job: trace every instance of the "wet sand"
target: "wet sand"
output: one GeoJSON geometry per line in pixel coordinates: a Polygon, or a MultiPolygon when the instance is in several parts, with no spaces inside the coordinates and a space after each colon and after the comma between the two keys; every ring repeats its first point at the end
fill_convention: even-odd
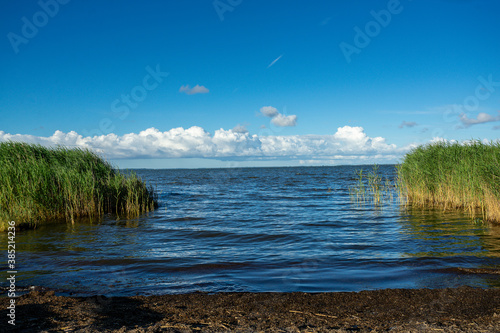
{"type": "Polygon", "coordinates": [[[399,332],[500,332],[500,289],[482,289],[462,287],[454,289],[392,289],[372,291],[323,293],[221,293],[217,294],[197,293],[176,295],[117,297],[94,296],[90,297],[72,297],[56,296],[53,291],[33,291],[18,298],[16,302],[16,322],[15,331],[7,322],[8,297],[0,298],[1,310],[0,331],[39,332],[260,332],[378,332],[382,331],[399,332]]]}

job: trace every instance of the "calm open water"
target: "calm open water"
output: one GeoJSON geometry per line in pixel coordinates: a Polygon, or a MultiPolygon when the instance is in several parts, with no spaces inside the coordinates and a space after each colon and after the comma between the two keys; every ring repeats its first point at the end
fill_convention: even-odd
{"type": "MultiPolygon", "coordinates": [[[[160,198],[160,209],[136,219],[116,221],[116,217],[105,217],[101,222],[52,225],[17,233],[17,286],[35,285],[53,288],[62,293],[119,295],[238,291],[264,292],[269,291],[291,292],[352,291],[387,288],[439,288],[466,285],[480,287],[500,287],[500,274],[469,274],[456,268],[500,268],[500,226],[472,220],[465,215],[438,210],[405,210],[394,200],[387,201],[379,208],[370,204],[358,205],[351,202],[348,188],[355,183],[355,171],[358,167],[338,167],[251,168],[235,169],[159,170],[137,170],[140,176],[156,187],[160,198]]],[[[391,178],[395,175],[393,166],[381,166],[381,173],[391,178]]],[[[2,249],[6,253],[6,234],[0,234],[2,249]]],[[[8,271],[4,260],[1,270],[8,271]]]]}

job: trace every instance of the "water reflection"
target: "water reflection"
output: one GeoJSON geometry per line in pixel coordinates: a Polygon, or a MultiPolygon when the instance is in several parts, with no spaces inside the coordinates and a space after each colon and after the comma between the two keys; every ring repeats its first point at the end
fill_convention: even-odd
{"type": "Polygon", "coordinates": [[[407,253],[408,256],[421,257],[438,257],[461,256],[488,257],[499,257],[500,252],[500,226],[478,220],[473,220],[466,215],[459,212],[447,211],[437,208],[411,208],[402,208],[401,216],[399,219],[401,224],[405,225],[404,230],[415,240],[413,250],[407,253]]]}
{"type": "MultiPolygon", "coordinates": [[[[34,230],[18,232],[16,239],[19,268],[19,284],[40,285],[78,294],[99,293],[122,295],[186,292],[200,290],[212,292],[223,291],[351,291],[382,288],[449,287],[458,285],[499,286],[499,274],[474,274],[456,268],[479,269],[494,269],[500,266],[500,226],[475,222],[463,214],[442,211],[438,209],[402,209],[394,199],[376,207],[372,204],[358,205],[351,203],[348,189],[354,178],[356,167],[319,167],[315,168],[290,168],[187,170],[138,170],[139,175],[158,187],[161,208],[139,218],[118,221],[112,216],[106,216],[96,222],[78,221],[74,224],[50,225],[34,230]]],[[[395,167],[383,166],[379,170],[391,177],[395,167]]],[[[0,242],[6,250],[6,234],[0,234],[0,242]]]]}
{"type": "Polygon", "coordinates": [[[498,260],[489,260],[500,258],[500,225],[471,218],[466,214],[454,211],[448,211],[438,208],[407,207],[401,209],[400,223],[405,226],[404,232],[414,239],[412,249],[404,254],[409,257],[420,258],[436,258],[443,262],[442,267],[431,270],[439,275],[423,275],[419,283],[419,287],[457,287],[465,284],[491,288],[492,287],[500,287],[500,268],[498,260]]]}

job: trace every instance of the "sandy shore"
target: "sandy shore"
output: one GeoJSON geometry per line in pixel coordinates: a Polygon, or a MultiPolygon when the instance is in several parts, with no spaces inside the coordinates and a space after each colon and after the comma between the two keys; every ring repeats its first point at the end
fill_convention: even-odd
{"type": "Polygon", "coordinates": [[[52,292],[33,291],[16,299],[16,328],[8,324],[7,309],[10,300],[5,297],[0,298],[2,311],[0,327],[2,331],[37,332],[260,332],[378,332],[382,331],[401,332],[500,332],[500,289],[479,289],[463,287],[455,289],[442,289],[438,290],[420,289],[415,290],[393,289],[372,291],[331,293],[228,293],[214,294],[198,293],[175,295],[120,297],[69,297],[57,296],[52,292]]]}

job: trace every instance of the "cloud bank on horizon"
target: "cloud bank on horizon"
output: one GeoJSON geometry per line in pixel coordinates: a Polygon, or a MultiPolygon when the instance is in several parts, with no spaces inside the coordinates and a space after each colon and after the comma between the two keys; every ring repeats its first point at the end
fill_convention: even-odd
{"type": "Polygon", "coordinates": [[[11,134],[0,131],[0,141],[19,141],[50,146],[61,145],[71,147],[86,148],[100,152],[107,158],[114,159],[157,158],[196,158],[250,160],[290,160],[298,158],[312,160],[334,160],[341,163],[356,160],[373,159],[390,162],[400,157],[414,146],[398,147],[394,144],[388,144],[383,137],[369,137],[361,127],[340,126],[333,135],[318,135],[262,136],[241,131],[219,129],[212,134],[197,125],[186,129],[179,127],[164,132],[152,127],[137,133],[131,133],[120,136],[113,134],[89,137],[85,137],[73,131],[66,133],[57,130],[51,137],[17,134],[11,134]]]}

